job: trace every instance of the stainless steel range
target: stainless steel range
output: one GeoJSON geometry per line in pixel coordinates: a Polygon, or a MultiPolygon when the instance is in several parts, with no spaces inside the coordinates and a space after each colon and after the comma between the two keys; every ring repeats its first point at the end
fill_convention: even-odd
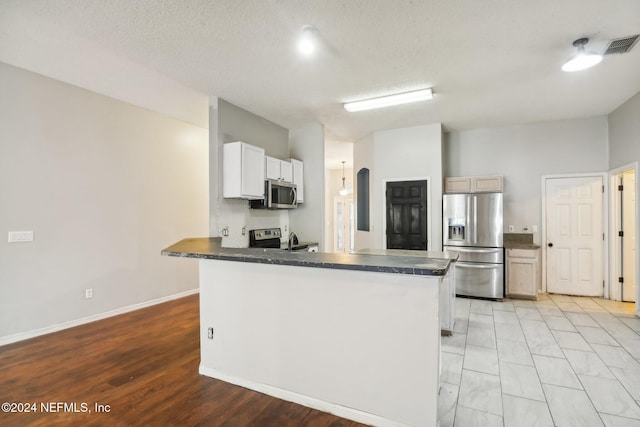
{"type": "Polygon", "coordinates": [[[258,229],[249,231],[249,247],[260,248],[281,248],[281,228],[270,228],[268,229],[258,229]]]}
{"type": "Polygon", "coordinates": [[[504,295],[504,259],[503,236],[503,193],[481,193],[479,194],[448,194],[443,197],[443,244],[444,250],[456,251],[460,255],[455,265],[456,294],[461,295],[497,299],[502,299],[504,295]]]}

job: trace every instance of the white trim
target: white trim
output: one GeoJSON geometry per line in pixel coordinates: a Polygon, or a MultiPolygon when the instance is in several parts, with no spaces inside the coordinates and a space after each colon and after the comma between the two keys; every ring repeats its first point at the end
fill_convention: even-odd
{"type": "Polygon", "coordinates": [[[546,181],[550,179],[574,178],[587,177],[600,177],[604,187],[602,209],[603,209],[602,215],[604,239],[602,265],[603,263],[603,277],[605,284],[603,291],[603,297],[608,299],[609,291],[609,264],[607,261],[609,258],[609,210],[607,206],[609,199],[609,186],[605,184],[608,182],[606,172],[596,172],[592,173],[558,174],[543,175],[541,178],[541,217],[542,221],[541,228],[541,239],[540,243],[541,251],[541,267],[542,293],[547,293],[547,277],[546,254],[547,243],[546,230],[546,181]]]}
{"type": "Polygon", "coordinates": [[[433,232],[432,228],[431,199],[431,176],[419,176],[417,177],[395,178],[388,178],[382,179],[382,220],[381,224],[382,244],[382,249],[387,249],[386,243],[386,186],[388,182],[417,181],[427,180],[427,204],[426,208],[427,218],[427,249],[428,251],[432,250],[433,232]]]}
{"type": "Polygon", "coordinates": [[[24,340],[74,327],[133,311],[188,296],[194,294],[199,293],[199,288],[194,289],[147,301],[123,307],[109,311],[58,324],[51,325],[46,327],[10,335],[4,337],[0,337],[0,346],[24,340]]]}
{"type": "MultiPolygon", "coordinates": [[[[635,175],[636,193],[636,204],[635,208],[636,214],[636,245],[639,240],[640,229],[640,201],[638,195],[638,162],[634,162],[614,169],[609,171],[610,201],[609,209],[611,218],[610,225],[609,245],[613,248],[610,252],[609,260],[610,268],[610,284],[617,283],[619,259],[620,255],[617,243],[617,235],[616,231],[619,226],[619,199],[614,196],[617,194],[617,185],[616,178],[624,172],[633,170],[635,175]]],[[[638,302],[640,298],[640,287],[636,286],[636,302],[635,307],[636,315],[640,315],[640,306],[638,302]]],[[[621,302],[622,296],[617,288],[614,292],[610,292],[611,298],[621,302]]],[[[636,250],[636,257],[635,264],[637,273],[640,265],[640,251],[636,250]]]]}
{"type": "Polygon", "coordinates": [[[226,374],[214,369],[208,368],[201,365],[198,370],[200,374],[275,397],[281,399],[325,412],[354,421],[374,426],[383,427],[409,427],[409,425],[401,423],[366,412],[329,402],[319,399],[287,390],[231,375],[226,374]]]}

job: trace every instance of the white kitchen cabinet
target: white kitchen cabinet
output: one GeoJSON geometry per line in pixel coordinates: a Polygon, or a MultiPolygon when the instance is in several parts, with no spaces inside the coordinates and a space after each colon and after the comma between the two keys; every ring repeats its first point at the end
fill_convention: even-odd
{"type": "Polygon", "coordinates": [[[444,179],[444,193],[447,194],[475,193],[494,192],[503,192],[503,176],[480,176],[478,177],[448,177],[444,179]]]}
{"type": "Polygon", "coordinates": [[[292,182],[293,178],[292,165],[290,162],[285,161],[275,158],[269,156],[265,156],[265,179],[281,180],[287,182],[292,182]]]}
{"type": "Polygon", "coordinates": [[[471,193],[471,177],[450,177],[445,179],[445,188],[444,192],[448,194],[465,193],[471,193]]]}
{"type": "Polygon", "coordinates": [[[227,143],[223,145],[223,197],[228,198],[261,199],[264,197],[265,155],[264,149],[242,142],[237,142],[227,143]]]}
{"type": "Polygon", "coordinates": [[[304,203],[304,164],[302,161],[294,159],[289,159],[292,166],[293,183],[296,184],[297,192],[297,203],[304,203]]]}
{"type": "Polygon", "coordinates": [[[482,177],[472,177],[471,183],[472,185],[472,193],[493,192],[503,192],[503,176],[484,176],[482,177]]]}
{"type": "Polygon", "coordinates": [[[539,257],[539,249],[513,249],[509,248],[507,251],[507,285],[507,296],[513,298],[537,299],[537,292],[540,286],[539,257]]]}

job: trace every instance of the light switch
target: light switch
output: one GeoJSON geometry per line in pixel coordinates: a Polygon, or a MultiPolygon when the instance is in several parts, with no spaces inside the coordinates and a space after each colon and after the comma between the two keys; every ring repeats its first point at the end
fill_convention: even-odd
{"type": "Polygon", "coordinates": [[[34,239],[34,235],[33,231],[12,231],[8,232],[8,243],[25,242],[32,242],[34,239]]]}

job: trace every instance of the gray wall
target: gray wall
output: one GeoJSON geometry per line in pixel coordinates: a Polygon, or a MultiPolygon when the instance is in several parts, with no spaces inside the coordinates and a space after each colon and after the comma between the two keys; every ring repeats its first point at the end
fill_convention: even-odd
{"type": "Polygon", "coordinates": [[[222,145],[229,142],[242,141],[265,149],[267,155],[282,159],[289,159],[289,133],[287,129],[219,98],[216,107],[212,106],[209,112],[213,115],[217,114],[217,118],[209,121],[217,123],[217,132],[210,131],[210,145],[212,150],[217,150],[217,163],[212,164],[211,174],[217,177],[216,182],[211,185],[210,235],[218,236],[223,228],[229,227],[229,237],[223,237],[223,246],[234,247],[248,247],[248,233],[242,234],[243,226],[247,230],[256,228],[277,227],[284,229],[288,227],[288,214],[285,210],[275,211],[249,209],[248,201],[240,199],[226,199],[222,197],[222,145]]]}
{"type": "Polygon", "coordinates": [[[504,209],[504,219],[505,231],[511,223],[519,232],[525,225],[530,228],[534,225],[541,226],[541,179],[542,175],[559,174],[603,172],[608,171],[607,116],[599,116],[591,118],[506,127],[453,132],[445,134],[444,155],[444,176],[455,176],[503,175],[505,180],[504,209]]]}
{"type": "Polygon", "coordinates": [[[614,169],[623,166],[629,165],[630,163],[640,161],[640,93],[638,93],[622,105],[609,115],[609,142],[610,150],[609,169],[614,169]]]}
{"type": "Polygon", "coordinates": [[[325,201],[324,185],[325,179],[324,127],[320,125],[315,125],[304,128],[291,130],[289,140],[291,157],[304,162],[304,202],[296,209],[288,211],[290,230],[296,233],[301,240],[318,242],[320,251],[326,251],[324,239],[325,201]]]}
{"type": "Polygon", "coordinates": [[[207,129],[181,121],[24,70],[0,63],[0,231],[5,237],[0,240],[0,343],[44,329],[198,288],[197,264],[192,261],[160,256],[161,249],[185,237],[207,235],[208,187],[208,156],[207,129]],[[7,243],[7,231],[34,230],[34,243],[7,243]],[[85,288],[93,288],[93,299],[84,300],[85,288]]]}

